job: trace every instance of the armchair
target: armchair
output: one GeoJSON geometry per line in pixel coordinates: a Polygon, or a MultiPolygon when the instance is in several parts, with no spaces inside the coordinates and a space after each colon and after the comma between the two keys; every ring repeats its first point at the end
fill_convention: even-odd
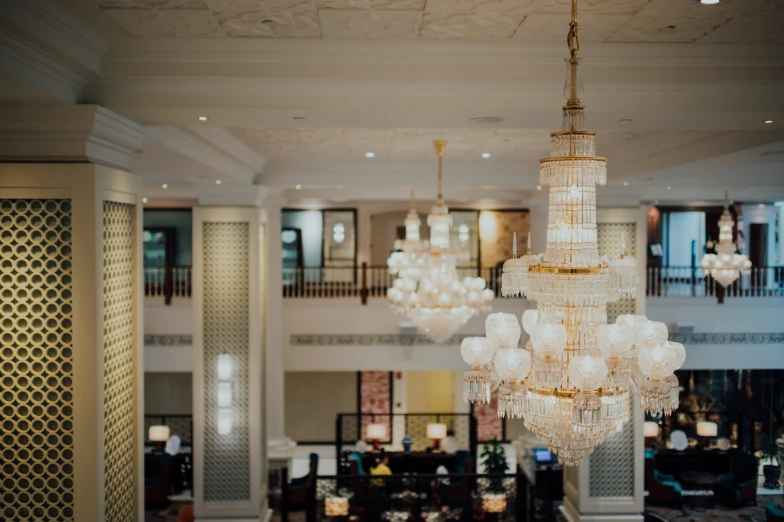
{"type": "Polygon", "coordinates": [[[732,452],[730,464],[730,472],[718,476],[718,482],[715,487],[715,494],[719,501],[731,507],[736,507],[748,504],[756,504],[758,475],[758,460],[755,456],[740,450],[736,450],[732,452]]]}
{"type": "Polygon", "coordinates": [[[646,458],[645,471],[649,494],[648,499],[651,503],[666,504],[674,506],[680,506],[682,499],[682,488],[680,482],[677,481],[674,476],[662,473],[656,470],[652,461],[649,465],[646,458]]]}
{"type": "Polygon", "coordinates": [[[145,458],[145,474],[144,483],[145,487],[144,498],[145,510],[158,510],[166,508],[169,503],[168,497],[171,493],[173,459],[171,455],[165,453],[161,456],[155,455],[147,455],[145,458]]]}
{"type": "Polygon", "coordinates": [[[283,499],[287,504],[287,511],[301,511],[307,509],[308,494],[310,490],[315,484],[315,477],[317,477],[319,456],[315,453],[311,453],[309,457],[310,461],[310,468],[308,474],[302,477],[293,479],[285,485],[283,494],[287,497],[283,499]]]}

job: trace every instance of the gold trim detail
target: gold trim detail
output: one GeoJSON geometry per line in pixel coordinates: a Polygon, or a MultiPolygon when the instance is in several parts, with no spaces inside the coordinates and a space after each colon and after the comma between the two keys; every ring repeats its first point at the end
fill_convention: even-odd
{"type": "Polygon", "coordinates": [[[564,157],[549,157],[540,159],[540,164],[545,163],[568,160],[572,160],[593,161],[599,163],[606,163],[607,159],[603,157],[587,156],[566,156],[564,157]]]}
{"type": "Polygon", "coordinates": [[[579,267],[573,268],[557,267],[537,265],[531,265],[529,268],[529,273],[558,274],[589,275],[600,275],[606,273],[602,271],[606,268],[602,266],[594,267],[579,267]]]}

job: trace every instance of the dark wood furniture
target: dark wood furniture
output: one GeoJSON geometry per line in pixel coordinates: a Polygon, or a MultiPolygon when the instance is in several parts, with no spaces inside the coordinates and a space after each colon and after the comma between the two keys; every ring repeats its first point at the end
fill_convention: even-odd
{"type": "Polygon", "coordinates": [[[159,510],[166,508],[169,504],[168,496],[171,494],[172,486],[172,470],[174,462],[171,456],[164,453],[163,455],[155,454],[151,454],[145,455],[145,466],[144,470],[145,478],[145,484],[144,503],[146,511],[159,510]]]}
{"type": "MultiPolygon", "coordinates": [[[[389,459],[389,466],[393,473],[398,474],[412,473],[421,474],[434,474],[438,465],[443,465],[451,472],[465,472],[457,469],[458,465],[458,460],[456,454],[417,452],[385,452],[389,459]]],[[[362,455],[363,467],[366,473],[376,466],[375,460],[381,454],[375,453],[366,453],[362,455]]]]}
{"type": "Polygon", "coordinates": [[[718,476],[718,482],[715,489],[718,500],[724,504],[733,507],[739,507],[744,505],[757,504],[758,460],[754,455],[738,450],[732,450],[731,455],[730,468],[728,472],[718,476]]]}
{"type": "Polygon", "coordinates": [[[683,472],[678,475],[683,492],[683,503],[693,507],[711,508],[715,507],[714,489],[718,481],[717,476],[711,473],[691,470],[683,472]]]}

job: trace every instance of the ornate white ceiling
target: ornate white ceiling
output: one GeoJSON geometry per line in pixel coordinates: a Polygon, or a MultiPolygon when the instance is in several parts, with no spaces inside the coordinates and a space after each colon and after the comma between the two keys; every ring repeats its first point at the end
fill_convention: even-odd
{"type": "MultiPolygon", "coordinates": [[[[535,42],[563,41],[570,4],[569,0],[94,0],[106,15],[118,22],[127,32],[136,37],[228,37],[362,39],[432,39],[509,40],[535,42]]],[[[784,3],[780,0],[722,0],[718,5],[702,5],[696,0],[583,0],[581,4],[581,36],[584,41],[637,42],[780,43],[784,43],[784,3]]]]}
{"type": "MultiPolygon", "coordinates": [[[[549,153],[548,130],[530,129],[372,129],[350,128],[265,128],[261,129],[245,129],[234,131],[245,136],[266,160],[272,162],[303,161],[324,161],[329,162],[366,161],[365,152],[374,152],[376,161],[426,162],[435,158],[433,139],[444,139],[448,141],[446,158],[450,161],[482,161],[481,154],[486,152],[491,153],[493,162],[512,163],[530,162],[549,153]]],[[[636,133],[612,130],[597,133],[597,147],[600,155],[637,137],[636,133]]]]}

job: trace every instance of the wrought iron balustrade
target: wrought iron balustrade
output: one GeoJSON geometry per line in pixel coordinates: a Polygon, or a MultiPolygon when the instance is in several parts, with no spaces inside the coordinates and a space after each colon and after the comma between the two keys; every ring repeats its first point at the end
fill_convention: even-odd
{"type": "Polygon", "coordinates": [[[726,288],[719,284],[700,267],[674,266],[654,267],[647,267],[646,284],[646,296],[651,297],[715,297],[721,300],[727,298],[784,297],[784,267],[752,267],[749,274],[742,275],[733,283],[726,288]]]}

